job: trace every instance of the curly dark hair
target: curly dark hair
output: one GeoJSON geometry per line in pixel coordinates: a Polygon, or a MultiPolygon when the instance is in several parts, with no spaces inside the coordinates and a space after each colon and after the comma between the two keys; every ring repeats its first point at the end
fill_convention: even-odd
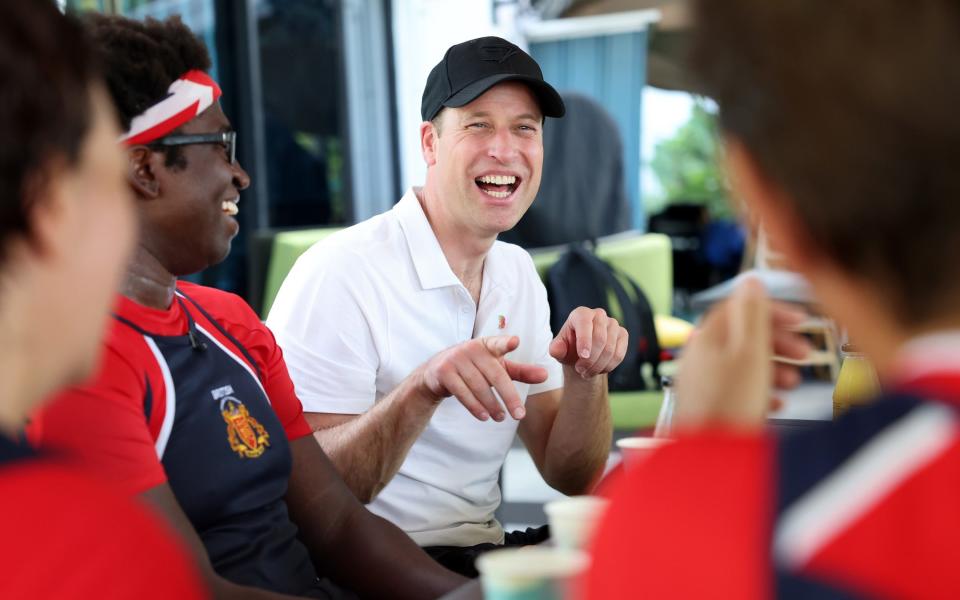
{"type": "MultiPolygon", "coordinates": [[[[122,129],[129,129],[132,119],[164,98],[171,83],[190,70],[208,71],[212,64],[205,44],[186,27],[177,15],[162,21],[150,18],[139,22],[121,16],[92,13],[85,18],[88,29],[99,50],[107,85],[118,111],[122,129]]],[[[159,151],[167,152],[165,162],[168,167],[184,168],[186,164],[179,147],[155,147],[159,151]]]]}
{"type": "Polygon", "coordinates": [[[747,147],[763,172],[784,189],[804,230],[841,268],[859,279],[871,281],[889,301],[903,325],[917,325],[956,312],[960,286],[952,261],[960,254],[960,183],[956,160],[960,129],[960,71],[954,62],[960,54],[960,4],[954,0],[698,0],[692,63],[707,92],[718,102],[722,129],[747,147]]]}
{"type": "Polygon", "coordinates": [[[74,19],[62,15],[51,0],[23,0],[0,3],[0,130],[4,138],[0,146],[0,260],[11,236],[29,234],[29,211],[38,191],[33,184],[53,160],[66,160],[67,165],[75,165],[91,121],[90,86],[99,79],[95,53],[82,28],[74,19]]]}

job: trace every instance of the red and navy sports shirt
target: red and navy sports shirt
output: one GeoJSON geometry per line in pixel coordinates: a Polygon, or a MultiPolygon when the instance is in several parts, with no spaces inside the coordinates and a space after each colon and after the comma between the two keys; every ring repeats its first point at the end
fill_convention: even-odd
{"type": "Polygon", "coordinates": [[[292,466],[290,440],[311,434],[274,338],[244,302],[234,295],[190,284],[181,284],[172,305],[166,310],[151,309],[121,298],[107,343],[104,363],[94,381],[64,393],[39,414],[30,427],[31,438],[47,450],[67,453],[92,470],[134,494],[166,482],[202,540],[214,569],[222,576],[237,583],[289,594],[304,594],[317,584],[316,572],[288,514],[285,499],[292,466]]]}
{"type": "MultiPolygon", "coordinates": [[[[155,444],[165,417],[166,382],[160,366],[141,334],[113,318],[110,325],[97,374],[83,385],[65,390],[32,417],[27,433],[30,442],[48,452],[63,452],[103,478],[132,494],[140,493],[166,481],[167,477],[157,455],[155,444]],[[145,401],[151,405],[146,412],[145,401]]],[[[246,303],[236,295],[186,282],[178,282],[178,288],[205,307],[228,333],[245,346],[247,354],[236,352],[256,372],[262,374],[262,384],[289,440],[297,439],[311,433],[286,368],[282,353],[273,336],[246,303]]],[[[157,310],[137,304],[125,297],[118,295],[116,314],[152,332],[170,336],[186,334],[188,323],[181,304],[175,301],[168,310],[157,310]]],[[[207,330],[228,347],[234,348],[235,344],[214,327],[207,330]]]]}
{"type": "Polygon", "coordinates": [[[585,583],[588,598],[798,598],[839,599],[868,598],[960,598],[960,571],[957,567],[960,526],[960,377],[954,377],[951,384],[905,385],[896,393],[848,414],[829,426],[779,439],[722,432],[707,433],[664,448],[640,468],[626,474],[611,493],[614,500],[593,544],[594,563],[585,583]]]}

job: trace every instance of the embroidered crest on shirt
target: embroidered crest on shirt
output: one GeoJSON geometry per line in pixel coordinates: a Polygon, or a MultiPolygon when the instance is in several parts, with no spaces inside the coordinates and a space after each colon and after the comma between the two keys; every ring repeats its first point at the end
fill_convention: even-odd
{"type": "Polygon", "coordinates": [[[229,394],[233,393],[232,387],[228,385],[211,391],[214,399],[220,399],[220,411],[227,426],[227,436],[231,449],[237,453],[242,458],[256,458],[262,455],[269,445],[269,435],[264,427],[251,415],[246,407],[240,400],[229,394]]]}
{"type": "Polygon", "coordinates": [[[501,330],[506,328],[506,318],[505,316],[501,314],[502,315],[498,315],[498,329],[502,329],[501,330]]]}

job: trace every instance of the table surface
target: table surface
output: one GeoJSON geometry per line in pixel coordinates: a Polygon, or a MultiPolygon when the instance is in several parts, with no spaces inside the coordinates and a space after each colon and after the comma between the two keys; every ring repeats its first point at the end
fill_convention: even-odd
{"type": "Polygon", "coordinates": [[[782,407],[768,416],[769,420],[775,423],[779,421],[832,421],[833,408],[832,397],[834,386],[833,382],[821,381],[805,381],[793,390],[779,391],[778,395],[784,402],[782,407]]]}

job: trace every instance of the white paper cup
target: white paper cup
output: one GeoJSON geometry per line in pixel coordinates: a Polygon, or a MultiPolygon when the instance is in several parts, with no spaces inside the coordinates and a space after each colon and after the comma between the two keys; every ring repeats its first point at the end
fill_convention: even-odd
{"type": "Polygon", "coordinates": [[[629,468],[635,467],[651,455],[658,449],[665,445],[673,442],[673,440],[666,438],[642,437],[629,437],[617,440],[616,445],[621,453],[624,464],[629,468]]]}
{"type": "Polygon", "coordinates": [[[583,549],[587,544],[609,503],[607,499],[594,496],[573,496],[546,503],[544,509],[550,526],[551,538],[558,547],[572,549],[583,549]]]}
{"type": "Polygon", "coordinates": [[[480,573],[485,600],[562,600],[570,595],[574,579],[583,573],[589,565],[589,556],[584,552],[566,549],[537,546],[518,548],[507,548],[488,552],[478,557],[476,565],[480,573]]]}

